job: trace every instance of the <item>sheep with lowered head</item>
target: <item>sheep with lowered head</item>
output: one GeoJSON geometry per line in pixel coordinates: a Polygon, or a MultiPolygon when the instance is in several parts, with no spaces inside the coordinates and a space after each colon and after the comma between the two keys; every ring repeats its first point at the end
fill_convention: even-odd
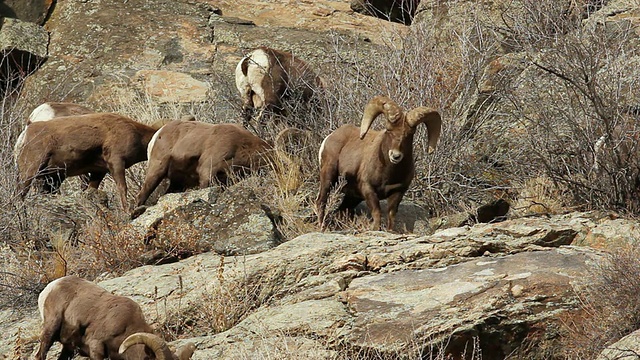
{"type": "Polygon", "coordinates": [[[427,126],[429,153],[435,150],[440,135],[442,122],[439,113],[431,108],[419,107],[405,113],[398,105],[386,96],[376,96],[365,107],[360,129],[350,124],[340,127],[324,139],[319,152],[320,172],[320,189],[316,202],[319,224],[322,230],[325,226],[325,209],[331,187],[342,177],[347,181],[342,190],[344,198],[338,210],[352,210],[364,199],[373,217],[373,229],[381,229],[381,218],[380,199],[387,199],[388,213],[388,230],[393,230],[397,211],[403,196],[409,187],[414,176],[413,141],[416,127],[423,123],[427,126]],[[374,119],[383,113],[386,118],[385,129],[381,131],[369,131],[374,119]]]}
{"type": "Polygon", "coordinates": [[[284,101],[298,96],[303,103],[308,103],[315,94],[324,87],[322,79],[314,73],[308,64],[299,58],[288,52],[261,46],[248,53],[238,64],[235,71],[235,77],[236,85],[242,99],[243,117],[246,126],[249,122],[255,109],[259,109],[258,122],[265,112],[272,112],[280,115],[285,112],[284,101]]]}
{"type": "Polygon", "coordinates": [[[71,360],[76,352],[93,360],[101,360],[107,358],[113,360],[145,360],[149,359],[166,360],[189,360],[195,349],[194,343],[188,343],[174,354],[169,349],[165,341],[153,333],[151,326],[147,324],[139,304],[127,297],[114,295],[94,283],[72,275],[57,279],[49,283],[39,295],[38,306],[43,324],[40,340],[40,345],[36,354],[36,360],[45,360],[47,353],[56,340],[63,345],[59,360],[71,360]]]}
{"type": "Polygon", "coordinates": [[[91,173],[91,181],[100,181],[107,172],[111,174],[117,186],[123,208],[127,210],[127,185],[125,179],[125,169],[147,159],[146,150],[148,144],[157,129],[137,122],[127,117],[113,113],[97,113],[57,118],[47,121],[34,122],[27,126],[19,138],[15,148],[19,175],[19,194],[24,198],[35,179],[54,179],[53,189],[57,189],[66,177],[91,173]]]}
{"type": "Polygon", "coordinates": [[[151,194],[164,178],[169,178],[170,184],[168,192],[177,192],[194,187],[205,188],[216,182],[225,183],[229,174],[234,173],[251,171],[265,164],[266,159],[265,155],[271,150],[271,145],[237,124],[212,124],[194,121],[190,122],[180,121],[173,121],[166,125],[157,132],[149,144],[147,171],[143,185],[137,197],[137,206],[143,206],[151,194]]]}

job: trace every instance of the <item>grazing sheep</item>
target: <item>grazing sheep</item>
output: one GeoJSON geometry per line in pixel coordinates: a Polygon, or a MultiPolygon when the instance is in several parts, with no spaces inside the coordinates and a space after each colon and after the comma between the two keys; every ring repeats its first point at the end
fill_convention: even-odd
{"type": "Polygon", "coordinates": [[[29,116],[26,123],[28,125],[34,122],[47,121],[59,117],[81,115],[95,113],[95,111],[87,107],[73,103],[63,102],[45,102],[34,109],[29,116]]]}
{"type": "Polygon", "coordinates": [[[107,172],[111,173],[117,186],[123,208],[127,210],[127,185],[125,179],[125,169],[136,163],[146,160],[146,147],[157,129],[137,122],[124,116],[112,113],[96,113],[58,118],[43,122],[35,122],[26,127],[18,140],[16,147],[20,196],[24,198],[35,179],[54,179],[50,189],[57,189],[65,178],[90,173],[92,182],[100,182],[107,172]]]}
{"type": "MultiPolygon", "coordinates": [[[[29,116],[26,123],[28,125],[34,122],[44,121],[48,121],[54,118],[95,113],[95,111],[87,107],[73,103],[63,102],[45,102],[34,109],[29,116]]],[[[81,175],[82,180],[81,187],[84,191],[88,186],[98,189],[102,178],[91,180],[91,174],[86,175],[81,175]]],[[[47,179],[43,185],[43,191],[48,192],[53,192],[57,191],[60,184],[56,179],[47,179]]],[[[14,161],[17,165],[17,149],[14,147],[14,161]]],[[[24,132],[19,135],[23,136],[24,132]]],[[[20,143],[20,140],[16,143],[16,144],[20,143]]]]}
{"type": "Polygon", "coordinates": [[[165,341],[152,333],[152,327],[146,323],[140,306],[128,297],[114,295],[94,283],[72,275],[57,279],[49,283],[39,295],[38,306],[43,324],[38,351],[35,356],[36,360],[45,360],[47,353],[56,340],[63,345],[59,360],[71,360],[76,350],[83,356],[87,356],[92,360],[101,360],[107,358],[113,360],[140,360],[147,359],[170,360],[188,360],[196,349],[192,342],[179,349],[176,354],[171,353],[165,341]]]}
{"type": "Polygon", "coordinates": [[[360,129],[352,125],[344,125],[325,138],[319,151],[320,173],[320,190],[316,202],[320,227],[324,230],[325,210],[330,189],[342,176],[347,182],[343,188],[344,198],[339,210],[353,210],[362,200],[366,201],[373,218],[373,229],[381,229],[381,211],[379,201],[388,198],[388,230],[393,230],[397,209],[414,176],[413,140],[416,127],[423,122],[427,125],[429,153],[434,151],[441,132],[441,118],[438,112],[426,107],[418,107],[406,113],[394,102],[385,96],[376,96],[365,107],[360,129]],[[385,125],[386,129],[381,131],[369,131],[372,122],[379,114],[384,114],[387,120],[385,125]]]}
{"type": "Polygon", "coordinates": [[[169,192],[177,192],[197,186],[204,188],[216,182],[226,183],[229,173],[247,172],[265,164],[267,153],[272,149],[271,145],[237,124],[212,124],[197,122],[174,121],[166,125],[158,131],[150,143],[148,149],[148,156],[149,160],[145,179],[142,187],[137,197],[137,207],[142,206],[154,190],[165,177],[170,180],[169,192]]]}
{"type": "Polygon", "coordinates": [[[282,101],[299,96],[302,103],[307,103],[317,91],[323,88],[323,80],[315,74],[305,62],[288,52],[273,49],[266,47],[258,47],[250,52],[238,63],[235,73],[236,85],[242,99],[243,117],[245,125],[249,123],[255,108],[259,109],[258,122],[265,111],[281,114],[285,111],[282,101]]]}

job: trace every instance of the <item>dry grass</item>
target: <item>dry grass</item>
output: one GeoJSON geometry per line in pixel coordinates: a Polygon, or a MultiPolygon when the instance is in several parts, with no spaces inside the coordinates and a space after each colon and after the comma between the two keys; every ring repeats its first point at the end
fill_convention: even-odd
{"type": "Polygon", "coordinates": [[[622,248],[604,256],[580,287],[576,289],[581,301],[581,311],[565,320],[565,337],[562,343],[566,359],[594,359],[606,347],[632,332],[640,328],[640,299],[637,295],[640,291],[640,248],[637,244],[626,248],[622,248]]]}
{"type": "MultiPolygon", "coordinates": [[[[248,273],[244,263],[236,258],[235,263],[226,264],[226,257],[221,257],[214,280],[202,292],[202,296],[195,301],[184,301],[168,311],[165,303],[164,307],[156,305],[157,318],[161,321],[158,329],[168,340],[172,340],[183,337],[187,334],[191,336],[202,336],[211,335],[223,332],[233,327],[257,309],[270,303],[275,296],[282,291],[281,273],[287,269],[271,269],[263,273],[248,273]],[[166,310],[163,314],[161,309],[166,310]]],[[[182,294],[182,284],[180,284],[180,294],[182,294]]]]}

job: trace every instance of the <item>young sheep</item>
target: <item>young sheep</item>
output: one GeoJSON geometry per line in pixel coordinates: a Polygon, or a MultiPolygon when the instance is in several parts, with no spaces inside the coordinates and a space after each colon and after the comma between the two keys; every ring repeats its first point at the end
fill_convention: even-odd
{"type": "Polygon", "coordinates": [[[253,113],[257,107],[260,111],[256,118],[260,119],[265,111],[281,114],[285,109],[283,105],[284,100],[299,96],[302,103],[307,103],[317,91],[323,88],[322,79],[313,72],[305,62],[288,52],[273,49],[266,47],[258,47],[250,52],[238,63],[235,73],[236,85],[242,99],[243,115],[245,125],[249,123],[253,113]]]}
{"type": "Polygon", "coordinates": [[[27,126],[16,145],[20,196],[24,198],[35,179],[55,179],[52,189],[56,188],[68,177],[90,173],[92,182],[99,183],[107,172],[111,173],[117,186],[123,208],[127,210],[127,185],[125,179],[125,169],[136,163],[147,159],[146,148],[156,130],[155,128],[139,123],[124,116],[112,113],[96,113],[58,118],[43,122],[35,122],[27,126]]]}
{"type": "Polygon", "coordinates": [[[158,131],[150,143],[148,149],[148,164],[146,176],[142,187],[137,197],[137,207],[142,206],[154,190],[165,177],[170,180],[169,192],[177,192],[197,186],[204,188],[215,182],[225,183],[230,172],[244,172],[252,170],[265,164],[266,154],[272,149],[269,144],[242,127],[235,124],[212,124],[197,122],[174,121],[166,125],[158,131]]]}
{"type": "Polygon", "coordinates": [[[92,360],[101,360],[107,358],[113,360],[138,360],[149,359],[148,355],[153,355],[152,359],[165,360],[188,360],[195,350],[195,344],[189,343],[173,354],[169,349],[165,341],[152,333],[152,327],[146,323],[140,306],[130,298],[114,295],[93,283],[73,275],[57,279],[48,284],[40,294],[38,300],[38,306],[43,324],[40,340],[40,345],[36,354],[36,360],[45,360],[47,353],[55,341],[59,341],[63,346],[59,360],[71,360],[76,350],[83,356],[87,356],[92,360]]]}
{"type": "Polygon", "coordinates": [[[352,210],[364,199],[373,216],[373,229],[381,229],[381,212],[379,200],[388,198],[388,230],[393,230],[398,207],[414,176],[413,139],[416,127],[423,122],[427,125],[429,153],[434,151],[441,132],[441,117],[437,111],[424,107],[419,107],[406,113],[394,102],[385,96],[376,96],[365,107],[360,130],[352,125],[344,125],[325,138],[319,151],[320,173],[320,188],[316,203],[320,228],[324,229],[325,208],[331,186],[339,181],[339,177],[344,177],[346,184],[342,190],[344,198],[339,210],[352,210]],[[369,131],[373,120],[383,112],[386,117],[385,131],[369,131]]]}
{"type": "Polygon", "coordinates": [[[34,122],[47,121],[59,117],[81,115],[95,113],[95,111],[87,107],[73,103],[63,102],[45,102],[34,109],[29,116],[26,123],[28,125],[34,122]]]}

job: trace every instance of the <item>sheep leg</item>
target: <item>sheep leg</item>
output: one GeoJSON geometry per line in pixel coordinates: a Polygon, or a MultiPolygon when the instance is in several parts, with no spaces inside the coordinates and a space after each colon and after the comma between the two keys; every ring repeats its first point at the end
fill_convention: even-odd
{"type": "MultiPolygon", "coordinates": [[[[211,186],[212,179],[218,175],[218,173],[227,171],[228,167],[225,162],[219,162],[213,165],[212,161],[205,161],[198,165],[196,170],[198,177],[199,188],[203,189],[211,186]]],[[[220,182],[222,183],[226,183],[226,177],[224,175],[220,182]]]]}
{"type": "Polygon", "coordinates": [[[387,231],[394,231],[395,224],[395,220],[399,205],[403,197],[404,192],[395,192],[389,195],[387,202],[388,219],[387,220],[387,231]]]}
{"type": "Polygon", "coordinates": [[[372,230],[381,230],[381,211],[379,199],[375,191],[368,186],[362,189],[362,194],[371,213],[373,219],[372,230]]]}
{"type": "Polygon", "coordinates": [[[332,167],[331,169],[327,169],[323,167],[320,173],[320,184],[319,193],[316,200],[316,205],[318,220],[318,225],[323,232],[325,229],[325,218],[326,206],[330,190],[334,182],[333,179],[337,179],[338,175],[337,167],[332,167]]]}
{"type": "Polygon", "coordinates": [[[20,183],[20,192],[19,194],[21,199],[24,199],[26,196],[32,183],[35,180],[32,178],[28,177],[24,180],[21,180],[20,183]]]}
{"type": "MultiPolygon", "coordinates": [[[[167,172],[167,161],[151,161],[147,170],[147,173],[142,187],[137,197],[136,206],[137,207],[144,205],[151,194],[157,187],[160,183],[166,176],[167,172]]],[[[171,181],[171,185],[173,185],[173,181],[171,181]]]]}
{"type": "Polygon", "coordinates": [[[117,160],[119,161],[112,162],[109,167],[109,171],[113,178],[119,193],[122,207],[124,211],[128,211],[127,191],[127,187],[125,175],[125,165],[123,161],[117,160]]]}
{"type": "Polygon", "coordinates": [[[35,357],[36,360],[46,360],[47,353],[53,344],[54,340],[54,336],[59,333],[62,320],[62,317],[56,317],[53,321],[51,318],[45,317],[46,321],[44,321],[43,328],[40,337],[40,345],[35,357]]]}

